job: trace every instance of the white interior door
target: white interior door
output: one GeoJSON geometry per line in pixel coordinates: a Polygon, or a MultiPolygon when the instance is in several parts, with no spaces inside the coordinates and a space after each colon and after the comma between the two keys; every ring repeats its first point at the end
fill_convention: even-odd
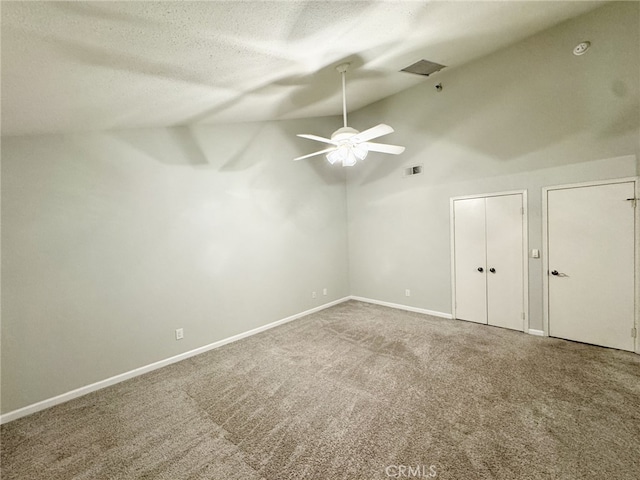
{"type": "Polygon", "coordinates": [[[479,323],[487,323],[486,274],[485,276],[486,263],[485,198],[459,199],[453,202],[454,226],[455,317],[461,319],[479,323]]]}
{"type": "Polygon", "coordinates": [[[524,263],[523,240],[523,195],[519,194],[486,197],[487,275],[488,324],[522,331],[524,327],[524,263]]]}
{"type": "Polygon", "coordinates": [[[632,335],[634,324],[635,259],[634,255],[635,227],[633,202],[626,200],[635,197],[635,185],[633,181],[557,189],[549,189],[547,193],[548,303],[549,335],[572,340],[625,350],[634,351],[634,339],[632,335]]]}

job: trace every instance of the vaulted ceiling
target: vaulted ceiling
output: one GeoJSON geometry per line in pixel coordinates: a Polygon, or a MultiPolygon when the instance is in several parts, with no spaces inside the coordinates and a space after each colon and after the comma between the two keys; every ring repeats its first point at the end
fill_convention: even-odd
{"type": "Polygon", "coordinates": [[[2,76],[2,134],[7,135],[54,133],[112,129],[280,119],[336,115],[342,111],[340,78],[334,67],[348,60],[352,65],[348,78],[348,110],[360,108],[421,82],[437,80],[437,73],[429,78],[399,71],[422,58],[433,61],[452,69],[603,4],[595,1],[498,1],[395,1],[303,1],[109,2],[2,2],[1,48],[2,76]]]}

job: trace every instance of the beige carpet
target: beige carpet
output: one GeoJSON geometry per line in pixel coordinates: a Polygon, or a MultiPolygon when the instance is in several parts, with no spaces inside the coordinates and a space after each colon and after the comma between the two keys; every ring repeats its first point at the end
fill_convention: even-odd
{"type": "Polygon", "coordinates": [[[2,479],[245,479],[364,479],[411,478],[468,479],[638,479],[640,475],[640,355],[457,321],[446,320],[350,301],[252,337],[2,426],[2,479]]]}

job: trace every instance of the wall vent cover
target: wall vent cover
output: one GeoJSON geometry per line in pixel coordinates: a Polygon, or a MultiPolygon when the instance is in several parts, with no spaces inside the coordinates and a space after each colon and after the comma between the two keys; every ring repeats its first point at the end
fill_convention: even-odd
{"type": "Polygon", "coordinates": [[[446,66],[423,59],[401,70],[405,72],[412,73],[425,76],[429,76],[433,73],[437,72],[446,67],[446,66]]]}
{"type": "Polygon", "coordinates": [[[404,177],[405,177],[422,174],[423,170],[423,166],[424,165],[420,164],[419,165],[409,166],[411,167],[406,167],[404,170],[404,177]]]}

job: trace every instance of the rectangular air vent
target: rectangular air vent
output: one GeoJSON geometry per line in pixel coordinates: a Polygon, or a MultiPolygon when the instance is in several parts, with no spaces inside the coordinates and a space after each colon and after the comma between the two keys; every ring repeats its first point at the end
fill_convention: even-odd
{"type": "Polygon", "coordinates": [[[423,170],[423,166],[424,165],[420,164],[419,165],[409,166],[411,167],[406,167],[404,170],[404,177],[412,176],[421,174],[423,170]]]}
{"type": "Polygon", "coordinates": [[[412,73],[425,76],[429,76],[433,73],[437,72],[446,67],[447,66],[442,65],[432,62],[423,59],[401,70],[405,72],[412,73]]]}

